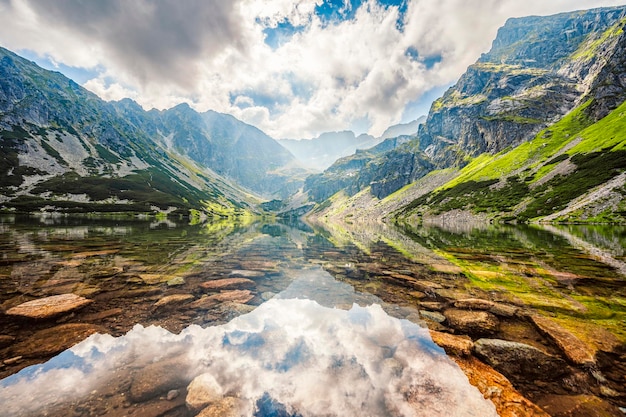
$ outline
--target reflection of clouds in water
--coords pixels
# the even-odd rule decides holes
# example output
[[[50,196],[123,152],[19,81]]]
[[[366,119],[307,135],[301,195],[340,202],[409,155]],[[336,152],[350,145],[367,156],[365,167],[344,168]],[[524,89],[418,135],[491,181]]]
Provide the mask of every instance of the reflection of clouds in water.
[[[37,407],[48,408],[57,401],[73,401],[119,377],[119,370],[130,364],[137,369],[155,361],[184,360],[185,366],[176,368],[191,380],[194,376],[206,373],[212,374],[226,393],[237,394],[248,404],[242,415],[253,415],[254,403],[266,393],[274,400],[285,405],[288,411],[297,412],[304,416],[362,416],[373,415],[483,416],[496,415],[492,404],[485,401],[477,390],[468,384],[466,377],[429,338],[427,330],[407,321],[389,317],[378,304],[363,308],[355,305],[348,311],[323,307],[314,301],[272,299],[247,315],[238,317],[226,325],[207,328],[192,326],[176,336],[161,328],[137,326],[125,336],[116,338],[106,335],[94,335],[45,364],[29,368],[3,381],[0,393],[0,403],[5,404],[0,415],[13,416],[35,411]]]
[[[287,289],[249,314],[239,317],[224,325],[206,328],[192,325],[177,335],[155,326],[145,328],[139,325],[123,337],[115,338],[109,335],[94,335],[43,365],[28,368],[0,383],[0,403],[9,405],[0,410],[0,416],[15,416],[50,408],[57,403],[77,401],[122,379],[125,374],[160,364],[179,373],[184,381],[190,381],[196,376],[208,373],[214,377],[203,379],[219,383],[219,391],[243,399],[242,415],[265,415],[255,409],[258,399],[269,400],[285,405],[287,411],[305,416],[495,416],[495,410],[467,380],[464,374],[431,340],[427,330],[407,321],[390,317],[380,306],[376,297],[355,293],[351,286],[338,282],[319,267],[284,270],[295,279]],[[362,308],[355,304],[347,311],[331,307],[354,301],[371,305]]]

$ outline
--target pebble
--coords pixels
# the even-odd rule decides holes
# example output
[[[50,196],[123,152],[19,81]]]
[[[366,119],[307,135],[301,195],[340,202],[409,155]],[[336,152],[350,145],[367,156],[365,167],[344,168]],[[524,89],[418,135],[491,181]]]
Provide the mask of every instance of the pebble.
[[[178,397],[180,394],[179,390],[172,390],[168,391],[166,398],[169,401],[171,401]]]

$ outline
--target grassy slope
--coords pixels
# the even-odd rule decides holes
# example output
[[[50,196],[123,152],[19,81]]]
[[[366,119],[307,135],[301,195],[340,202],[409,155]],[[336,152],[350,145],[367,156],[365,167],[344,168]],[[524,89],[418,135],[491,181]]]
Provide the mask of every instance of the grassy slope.
[[[401,213],[403,217],[418,212],[439,213],[455,209],[469,209],[475,212],[486,212],[498,217],[523,220],[536,219],[562,209],[571,201],[614,177],[626,169],[626,102],[596,124],[591,124],[583,112],[590,102],[586,102],[571,112],[561,120],[538,134],[535,139],[510,150],[494,155],[481,155],[470,162],[456,178],[434,191],[412,202]],[[567,175],[549,175],[563,163],[573,164],[573,170]],[[626,216],[619,214],[617,221],[623,221]]]

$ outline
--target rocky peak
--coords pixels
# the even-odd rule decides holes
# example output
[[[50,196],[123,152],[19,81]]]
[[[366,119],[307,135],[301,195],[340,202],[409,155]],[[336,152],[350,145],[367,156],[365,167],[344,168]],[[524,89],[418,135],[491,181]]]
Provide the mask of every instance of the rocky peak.
[[[585,11],[561,13],[553,16],[536,16],[508,19],[504,26],[500,28],[489,52],[481,56],[478,62],[488,62],[548,69],[553,67],[571,56],[590,33],[601,33],[625,17],[625,7],[611,7],[594,9]]]

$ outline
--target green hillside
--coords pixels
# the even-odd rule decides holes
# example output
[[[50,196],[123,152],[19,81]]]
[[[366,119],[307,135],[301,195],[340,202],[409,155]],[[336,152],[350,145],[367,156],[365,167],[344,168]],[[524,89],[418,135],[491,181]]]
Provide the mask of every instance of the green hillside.
[[[590,100],[575,109],[558,122],[538,133],[533,140],[494,155],[484,154],[470,161],[452,181],[414,201],[398,213],[399,218],[409,219],[429,214],[434,215],[457,209],[469,210],[474,213],[486,213],[501,220],[536,221],[567,208],[572,201],[585,195],[626,171],[626,102],[596,123],[591,123],[584,110],[593,102]],[[591,214],[584,209],[573,210],[555,220],[568,221],[626,222],[626,208],[622,197],[617,205],[607,201],[607,210],[598,210],[597,206]],[[623,183],[612,190],[607,190],[607,198],[611,192],[626,195]]]

